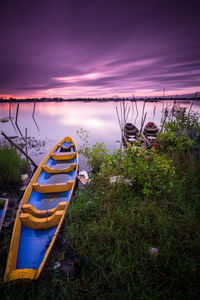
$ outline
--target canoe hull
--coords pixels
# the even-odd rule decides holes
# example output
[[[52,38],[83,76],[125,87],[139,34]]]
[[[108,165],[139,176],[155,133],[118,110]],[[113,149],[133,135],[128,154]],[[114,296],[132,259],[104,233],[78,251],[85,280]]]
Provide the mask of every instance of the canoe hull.
[[[74,189],[77,174],[78,164],[78,156],[75,144],[71,138],[66,137],[53,148],[45,158],[37,169],[28,186],[21,201],[17,212],[11,240],[10,249],[8,256],[6,269],[4,277],[4,281],[26,282],[37,279],[41,272],[53,246],[62,224]],[[65,166],[61,168],[57,172],[51,171],[58,165],[63,166],[63,161]],[[58,182],[59,178],[63,182]]]

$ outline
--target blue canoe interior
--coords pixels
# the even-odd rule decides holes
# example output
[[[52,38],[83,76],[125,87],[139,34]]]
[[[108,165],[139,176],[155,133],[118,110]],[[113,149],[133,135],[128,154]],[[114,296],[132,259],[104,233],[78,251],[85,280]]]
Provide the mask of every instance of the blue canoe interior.
[[[33,176],[20,203],[17,213],[12,236],[5,274],[4,281],[24,281],[37,279],[41,272],[43,267],[57,236],[64,218],[64,216],[70,201],[76,180],[78,165],[78,157],[75,144],[71,138],[66,137],[54,147],[40,165]]]

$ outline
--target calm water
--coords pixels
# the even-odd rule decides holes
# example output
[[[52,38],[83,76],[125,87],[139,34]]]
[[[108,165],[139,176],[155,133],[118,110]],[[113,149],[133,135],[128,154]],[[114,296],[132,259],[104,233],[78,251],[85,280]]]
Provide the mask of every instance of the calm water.
[[[81,142],[76,131],[82,129],[89,131],[89,141],[91,145],[97,142],[97,141],[105,143],[107,148],[111,150],[120,147],[121,138],[119,125],[116,112],[116,106],[120,114],[120,103],[108,102],[90,102],[86,103],[82,102],[64,102],[56,103],[51,102],[47,103],[37,103],[35,109],[35,123],[32,117],[34,103],[23,103],[19,105],[18,124],[19,128],[22,134],[25,135],[25,128],[27,128],[28,136],[33,141],[33,145],[29,148],[28,152],[37,164],[41,161],[53,146],[65,136],[71,136],[79,149]],[[173,101],[166,101],[164,102],[150,102],[145,104],[145,109],[144,113],[147,113],[146,122],[153,121],[159,125],[161,119],[163,107],[173,105]],[[139,129],[141,125],[141,119],[143,108],[143,101],[137,101],[137,109],[134,102],[127,102],[127,112],[130,106],[130,111],[128,121],[133,122]],[[4,131],[8,136],[20,135],[19,131],[10,120],[5,123],[0,123],[0,129]],[[2,103],[0,106],[0,118],[9,118],[9,104]],[[16,114],[17,104],[12,104],[11,116],[14,124]],[[200,103],[196,100],[191,110],[200,112]],[[190,102],[179,101],[180,106],[190,108]],[[34,145],[34,141],[38,141]]]

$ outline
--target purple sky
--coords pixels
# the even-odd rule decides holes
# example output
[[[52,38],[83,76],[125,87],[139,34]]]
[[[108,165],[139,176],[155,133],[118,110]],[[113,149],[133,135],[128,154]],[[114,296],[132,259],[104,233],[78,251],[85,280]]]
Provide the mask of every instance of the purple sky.
[[[164,1],[142,0],[138,1],[134,0],[38,0],[0,1],[0,96],[9,97],[40,97],[44,96],[69,98],[84,97],[131,96],[134,92],[135,96],[162,95],[165,87],[166,94],[179,94],[200,91],[200,28],[199,1],[169,0]]]

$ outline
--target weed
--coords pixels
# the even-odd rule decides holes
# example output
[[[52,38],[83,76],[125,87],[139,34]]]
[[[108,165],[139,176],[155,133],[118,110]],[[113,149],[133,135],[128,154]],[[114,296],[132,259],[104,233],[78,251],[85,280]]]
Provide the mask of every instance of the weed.
[[[12,185],[20,184],[21,182],[21,172],[25,171],[27,165],[26,160],[20,158],[20,157],[13,148],[7,148],[5,147],[0,149],[0,189],[5,189]]]

